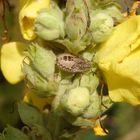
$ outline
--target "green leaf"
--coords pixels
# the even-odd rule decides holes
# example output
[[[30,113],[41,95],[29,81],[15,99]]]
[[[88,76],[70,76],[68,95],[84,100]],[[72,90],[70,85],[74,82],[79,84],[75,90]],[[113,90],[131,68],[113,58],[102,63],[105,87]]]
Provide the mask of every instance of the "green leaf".
[[[22,121],[24,121],[22,122],[29,126],[34,126],[36,124],[43,126],[43,118],[41,114],[38,109],[26,103],[22,103],[24,102],[18,104],[18,111]]]
[[[65,119],[71,124],[74,126],[93,126],[95,122],[92,121],[84,118],[80,116],[76,117],[70,114],[71,113],[66,113],[66,111],[64,115],[63,113]]]
[[[64,130],[62,135],[60,136],[60,140],[74,140],[74,139],[76,135],[79,130],[79,127],[73,127],[69,128],[69,130]]]
[[[17,124],[19,120],[19,114],[18,114],[16,101],[20,100],[23,95],[22,96],[23,92],[23,86],[24,88],[23,84],[25,83],[21,82],[15,85],[12,85],[6,82],[2,83],[1,82],[0,89],[0,127],[3,127],[8,124],[12,125],[12,126]]]
[[[8,124],[7,128],[5,128],[2,135],[1,134],[0,140],[29,140],[29,137],[19,130],[9,125]]]
[[[41,136],[43,140],[51,140],[51,136],[52,137],[49,131],[43,126],[37,124],[37,126],[35,123],[35,125],[32,129],[35,131],[37,136]]]

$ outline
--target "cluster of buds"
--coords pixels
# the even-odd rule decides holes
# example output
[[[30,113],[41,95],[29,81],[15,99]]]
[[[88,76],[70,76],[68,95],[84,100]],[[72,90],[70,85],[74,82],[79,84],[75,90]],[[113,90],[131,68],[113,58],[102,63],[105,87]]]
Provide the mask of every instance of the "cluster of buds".
[[[34,27],[38,38],[40,38],[45,42],[47,47],[42,47],[43,43],[39,45],[35,44],[30,45],[30,46],[24,54],[28,57],[29,63],[24,63],[23,70],[26,76],[27,84],[34,92],[38,96],[44,98],[53,97],[51,105],[51,111],[49,107],[50,114],[52,112],[58,116],[64,118],[68,122],[74,126],[87,127],[93,127],[100,121],[100,117],[107,109],[111,107],[112,103],[109,96],[105,96],[100,85],[100,76],[97,74],[98,70],[94,60],[95,51],[93,46],[106,40],[111,33],[116,21],[117,22],[121,22],[122,18],[119,10],[114,3],[109,5],[105,2],[100,5],[91,5],[92,1],[84,0],[67,0],[65,9],[61,9],[57,3],[52,0],[49,8],[40,10],[36,19]],[[113,13],[110,12],[113,8]],[[100,90],[97,90],[98,86]]]
[[[23,70],[26,76],[27,85],[33,92],[37,96],[44,98],[53,97],[51,105],[51,111],[64,117],[66,121],[70,122],[73,126],[77,126],[84,127],[82,126],[90,127],[94,127],[99,120],[100,116],[112,105],[112,101],[110,100],[109,96],[100,95],[99,92],[101,91],[97,91],[97,87],[99,87],[99,81],[100,81],[99,77],[95,74],[96,68],[95,64],[91,64],[91,67],[85,71],[78,73],[78,71],[74,72],[63,69],[57,64],[59,55],[56,55],[53,51],[48,48],[42,47],[37,44],[31,44],[25,52],[28,61],[25,60],[23,67]],[[68,67],[72,62],[75,63],[75,68],[78,61],[85,60],[83,64],[87,62],[92,62],[94,56],[93,53],[95,52],[91,51],[82,53],[81,58],[73,55],[63,54],[61,60],[63,65],[64,62],[64,67]],[[70,59],[69,56],[73,57],[74,60],[69,60],[70,64],[69,65],[65,65],[64,61],[67,61],[64,59]],[[94,122],[93,120],[94,117]]]
[[[140,90],[140,82],[139,78],[140,72],[140,66],[138,68],[140,51],[139,52],[140,41],[139,37],[140,31],[139,25],[140,21],[140,16],[136,16],[129,18],[124,18],[117,4],[111,0],[69,0],[65,1],[53,0],[28,0],[24,2],[22,1],[23,6],[19,15],[19,20],[22,36],[27,40],[35,40],[29,46],[26,44],[18,42],[11,42],[2,46],[1,55],[1,69],[5,77],[10,83],[15,84],[24,79],[28,88],[22,102],[17,104],[18,115],[28,131],[27,135],[13,127],[9,126],[0,137],[3,139],[8,136],[21,137],[25,140],[31,138],[38,138],[50,140],[54,140],[66,138],[70,139],[80,128],[93,128],[96,134],[105,136],[108,131],[102,127],[101,122],[106,116],[105,112],[112,106],[113,102],[123,101],[135,105],[140,104],[140,100],[139,96]]]
[[[45,9],[39,12],[39,14],[35,22],[35,30],[37,35],[43,39],[47,40],[48,41],[54,41],[64,45],[67,49],[70,52],[76,54],[86,49],[87,47],[97,43],[100,43],[106,40],[109,35],[110,35],[114,25],[117,23],[120,23],[123,19],[123,17],[121,13],[115,3],[108,4],[108,1],[103,3],[103,2],[98,3],[94,6],[92,5],[92,1],[84,0],[78,0],[76,1],[72,0],[68,0],[66,4],[66,6],[65,10],[61,10],[56,3],[52,2],[50,7],[49,9]]]

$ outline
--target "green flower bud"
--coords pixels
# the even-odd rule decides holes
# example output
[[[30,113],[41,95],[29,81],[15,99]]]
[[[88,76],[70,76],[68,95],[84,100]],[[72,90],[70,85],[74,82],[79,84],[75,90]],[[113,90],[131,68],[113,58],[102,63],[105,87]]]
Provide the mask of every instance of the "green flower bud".
[[[89,6],[88,8],[89,4],[88,1],[84,0],[68,0],[66,4],[66,12],[65,29],[66,35],[64,39],[63,40],[61,39],[55,40],[58,42],[64,45],[68,50],[70,52],[74,54],[77,54],[82,51],[85,50],[88,45],[91,45],[92,41],[91,31],[90,33],[89,29],[90,19]]]
[[[72,0],[68,0],[66,6],[66,12],[67,16],[66,18],[65,27],[66,33],[69,39],[72,40],[76,40],[83,37],[86,32],[87,28],[88,16],[88,10],[87,6],[83,0],[76,0],[78,1]]]
[[[83,74],[80,81],[80,86],[88,88],[88,90],[91,92],[89,93],[93,93],[96,89],[99,83],[99,78],[95,75],[92,74],[94,73],[89,73],[87,74]]]
[[[23,72],[25,73],[27,80],[28,83],[31,84],[32,89],[33,89],[37,92],[38,92],[40,96],[47,96],[54,95],[58,88],[58,79],[56,78],[54,73],[55,71],[56,56],[55,55],[52,51],[45,48],[41,47],[40,46],[36,44],[32,44],[27,50],[25,53],[26,55],[29,59],[29,64],[24,63],[23,68]]]
[[[66,25],[65,23],[66,29],[66,33],[71,40],[76,40],[77,38],[81,38],[86,32],[86,21],[84,22],[83,20],[85,19],[80,18],[84,15],[73,15],[66,18]]]
[[[40,11],[37,18],[36,17],[35,26],[35,31],[37,35],[45,40],[54,40],[60,38],[64,38],[65,34],[64,30],[63,13],[57,5],[57,4],[52,1],[50,7],[48,9],[44,9]]]
[[[62,96],[61,102],[62,108],[63,106],[65,110],[70,113],[74,116],[76,116],[82,114],[85,109],[86,109],[89,104],[89,102],[90,98],[88,89],[84,87],[79,87],[72,89],[67,92],[67,93]]]
[[[98,117],[103,113],[108,110],[110,106],[111,108],[112,103],[109,97],[110,96],[103,96],[101,99],[101,95],[100,97],[97,92],[94,92],[90,97],[90,104],[86,110],[83,115],[83,117],[88,118],[96,118]]]
[[[28,49],[26,53],[25,51],[26,54],[29,58],[30,59],[33,66],[35,70],[39,72],[43,77],[48,78],[49,76],[54,74],[55,69],[56,57],[54,53],[52,51],[45,48],[41,47],[40,46],[36,44],[32,44]]]
[[[112,18],[107,14],[103,13],[99,13],[95,15],[93,11],[93,13],[91,17],[91,21],[90,30],[92,31],[92,35],[93,39],[96,43],[99,43],[105,41],[111,33],[113,26],[114,22]]]
[[[123,21],[124,17],[124,16],[121,12],[119,8],[114,5],[110,6],[108,6],[105,10],[104,8],[104,12],[113,18],[114,22],[119,23]]]
[[[93,61],[93,59],[95,55],[95,50],[90,48],[88,49],[82,53],[82,57],[90,61]]]
[[[58,90],[58,84],[56,80],[52,78],[50,81],[50,79],[48,80],[43,77],[41,77],[43,76],[39,74],[38,71],[36,71],[32,65],[29,65],[25,63],[23,65],[23,72],[25,73],[27,81],[28,84],[31,88],[37,95],[41,97],[45,97],[53,95],[55,95],[57,90]]]
[[[59,83],[59,87],[57,91],[57,97],[56,95],[53,101],[53,104],[52,105],[53,111],[56,111],[60,106],[61,99],[63,95],[66,91],[67,90],[68,90],[71,85],[71,84],[70,80],[69,80],[63,79],[65,80],[61,80]]]

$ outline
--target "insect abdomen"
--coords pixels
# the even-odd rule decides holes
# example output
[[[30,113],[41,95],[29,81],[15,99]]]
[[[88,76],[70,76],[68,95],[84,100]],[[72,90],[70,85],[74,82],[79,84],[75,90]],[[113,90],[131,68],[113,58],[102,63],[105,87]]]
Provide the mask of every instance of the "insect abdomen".
[[[57,60],[57,66],[62,70],[68,72],[75,73],[79,73],[84,72],[90,69],[91,67],[91,65],[89,61],[85,60],[82,58],[66,53],[65,53],[58,55]]]

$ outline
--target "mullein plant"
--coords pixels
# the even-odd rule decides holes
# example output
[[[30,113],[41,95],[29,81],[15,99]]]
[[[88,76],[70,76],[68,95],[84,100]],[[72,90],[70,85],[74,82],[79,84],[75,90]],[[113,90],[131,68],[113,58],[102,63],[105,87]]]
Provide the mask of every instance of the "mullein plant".
[[[1,134],[0,139],[5,140],[12,139],[14,140],[19,139],[23,140],[36,139],[47,140],[72,139],[80,129],[92,128],[96,135],[106,135],[109,131],[102,126],[102,122],[106,117],[105,112],[116,102],[127,102],[136,105],[140,104],[140,94],[139,67],[138,65],[139,61],[140,30],[139,32],[140,16],[128,17],[124,17],[120,10],[120,6],[111,0],[67,0],[65,6],[58,1],[40,0],[27,0],[24,2],[21,1],[21,10],[19,14],[19,22],[23,38],[29,41],[27,44],[19,42],[10,42],[2,46],[1,53],[1,69],[5,77],[11,84],[15,84],[24,79],[25,80],[26,90],[22,101],[18,103],[18,112],[23,125],[21,131],[9,125],[5,129],[3,133]],[[133,68],[137,68],[135,73]],[[10,64],[12,64],[12,70]]]

